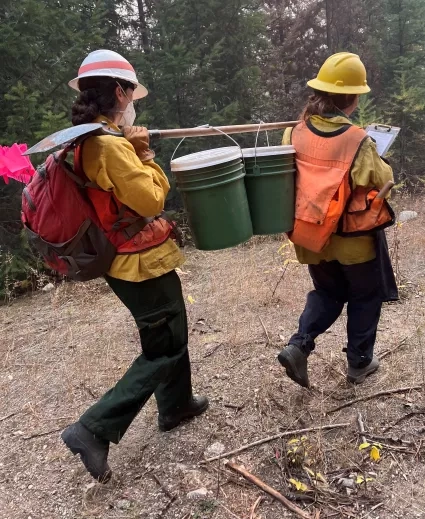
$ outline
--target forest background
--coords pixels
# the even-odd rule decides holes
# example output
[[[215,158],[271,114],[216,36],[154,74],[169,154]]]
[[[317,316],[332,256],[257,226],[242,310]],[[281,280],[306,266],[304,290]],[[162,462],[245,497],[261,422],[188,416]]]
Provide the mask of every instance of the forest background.
[[[2,0],[0,8],[0,145],[10,145],[15,142],[31,145],[45,136],[70,125],[70,108],[76,94],[66,84],[75,76],[81,62],[88,52],[100,48],[115,50],[128,58],[135,67],[140,81],[147,86],[151,94],[137,104],[138,124],[153,128],[190,127],[208,123],[213,125],[267,122],[296,119],[308,94],[305,82],[315,75],[324,59],[332,53],[345,50],[358,53],[366,65],[372,93],[363,97],[355,118],[359,125],[377,122],[399,126],[403,129],[392,150],[390,158],[399,185],[409,190],[420,188],[425,182],[422,155],[425,139],[425,1],[420,0],[77,0]],[[7,186],[0,179],[0,300],[17,287],[22,289],[33,284],[40,270],[39,260],[32,255],[21,232],[20,215],[21,184],[12,181]],[[179,155],[222,145],[229,145],[225,138],[215,137],[207,139],[187,139],[180,148]],[[177,141],[160,141],[156,149],[158,161],[169,174],[169,162]],[[240,145],[253,145],[255,135],[245,135],[238,138]],[[278,144],[282,133],[270,134],[270,143]],[[44,158],[35,156],[33,162],[35,166]]]

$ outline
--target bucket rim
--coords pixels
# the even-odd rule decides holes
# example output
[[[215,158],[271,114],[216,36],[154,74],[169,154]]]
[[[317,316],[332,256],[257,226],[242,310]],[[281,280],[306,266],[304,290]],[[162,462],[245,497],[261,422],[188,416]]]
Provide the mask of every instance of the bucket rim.
[[[242,159],[240,147],[235,146],[225,147],[215,148],[190,154],[178,158],[171,161],[171,171],[174,172],[186,171],[214,166],[238,159]]]
[[[252,148],[246,148],[242,149],[243,158],[250,158],[270,156],[276,155],[280,155],[295,154],[295,150],[294,146],[290,145],[282,145],[278,146],[272,146]]]

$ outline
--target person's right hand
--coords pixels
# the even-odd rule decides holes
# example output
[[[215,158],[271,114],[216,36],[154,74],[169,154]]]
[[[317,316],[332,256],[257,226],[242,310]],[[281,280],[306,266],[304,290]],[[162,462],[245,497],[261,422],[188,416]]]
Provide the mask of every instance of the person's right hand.
[[[143,127],[133,126],[123,126],[123,132],[124,136],[133,146],[137,155],[141,161],[145,161],[153,159],[155,156],[155,152],[149,148],[149,134],[147,128]]]

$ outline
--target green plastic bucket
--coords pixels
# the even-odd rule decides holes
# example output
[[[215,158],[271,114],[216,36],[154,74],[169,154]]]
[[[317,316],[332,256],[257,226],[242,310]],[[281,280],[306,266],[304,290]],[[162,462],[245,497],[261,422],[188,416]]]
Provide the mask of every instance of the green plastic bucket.
[[[252,237],[253,231],[244,180],[245,174],[244,165],[241,158],[241,150],[237,147],[224,147],[191,154],[171,161],[171,170],[175,177],[177,187],[182,196],[196,247],[201,250],[218,250],[232,247],[247,241]]]
[[[273,146],[244,149],[243,151],[246,173],[245,182],[254,234],[259,235],[275,234],[287,232],[293,230],[295,202],[295,149],[291,146]]]

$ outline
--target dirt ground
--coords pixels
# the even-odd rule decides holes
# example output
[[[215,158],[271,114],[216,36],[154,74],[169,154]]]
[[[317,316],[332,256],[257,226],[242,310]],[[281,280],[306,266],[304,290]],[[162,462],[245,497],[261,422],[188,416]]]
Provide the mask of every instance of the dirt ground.
[[[188,302],[193,379],[196,392],[208,395],[211,405],[208,413],[168,433],[158,432],[155,400],[150,400],[119,445],[111,447],[110,462],[115,475],[108,485],[95,484],[85,472],[81,463],[64,448],[59,433],[116,381],[139,353],[138,333],[130,315],[102,281],[85,284],[61,284],[52,291],[22,298],[0,308],[0,517],[6,519],[131,519],[139,518],[160,519],[287,519],[298,516],[226,467],[225,460],[201,464],[209,447],[218,442],[228,451],[285,431],[335,424],[347,424],[340,429],[307,433],[295,456],[287,453],[290,440],[301,436],[295,433],[227,457],[245,468],[302,508],[313,519],[353,517],[376,519],[425,517],[424,373],[423,338],[425,270],[422,204],[405,198],[397,209],[418,209],[420,217],[388,232],[403,297],[399,303],[385,305],[375,350],[384,357],[380,371],[356,389],[345,381],[346,365],[344,354],[346,318],[342,317],[320,340],[309,365],[313,390],[304,390],[287,379],[275,357],[296,327],[310,284],[306,268],[292,261],[294,252],[283,241],[258,239],[235,249],[210,253],[188,250],[181,277]],[[379,440],[381,460],[371,461],[369,448],[359,451],[358,412],[362,415],[368,441]],[[371,396],[378,392],[409,387],[417,388],[354,403],[338,411],[332,410],[353,399]],[[288,480],[292,478],[306,485],[307,491],[296,491]],[[188,497],[189,492],[205,487],[208,493],[196,499]],[[337,483],[343,478],[354,481],[351,492]],[[309,476],[303,466],[322,476]],[[264,497],[252,512],[258,497]]]

